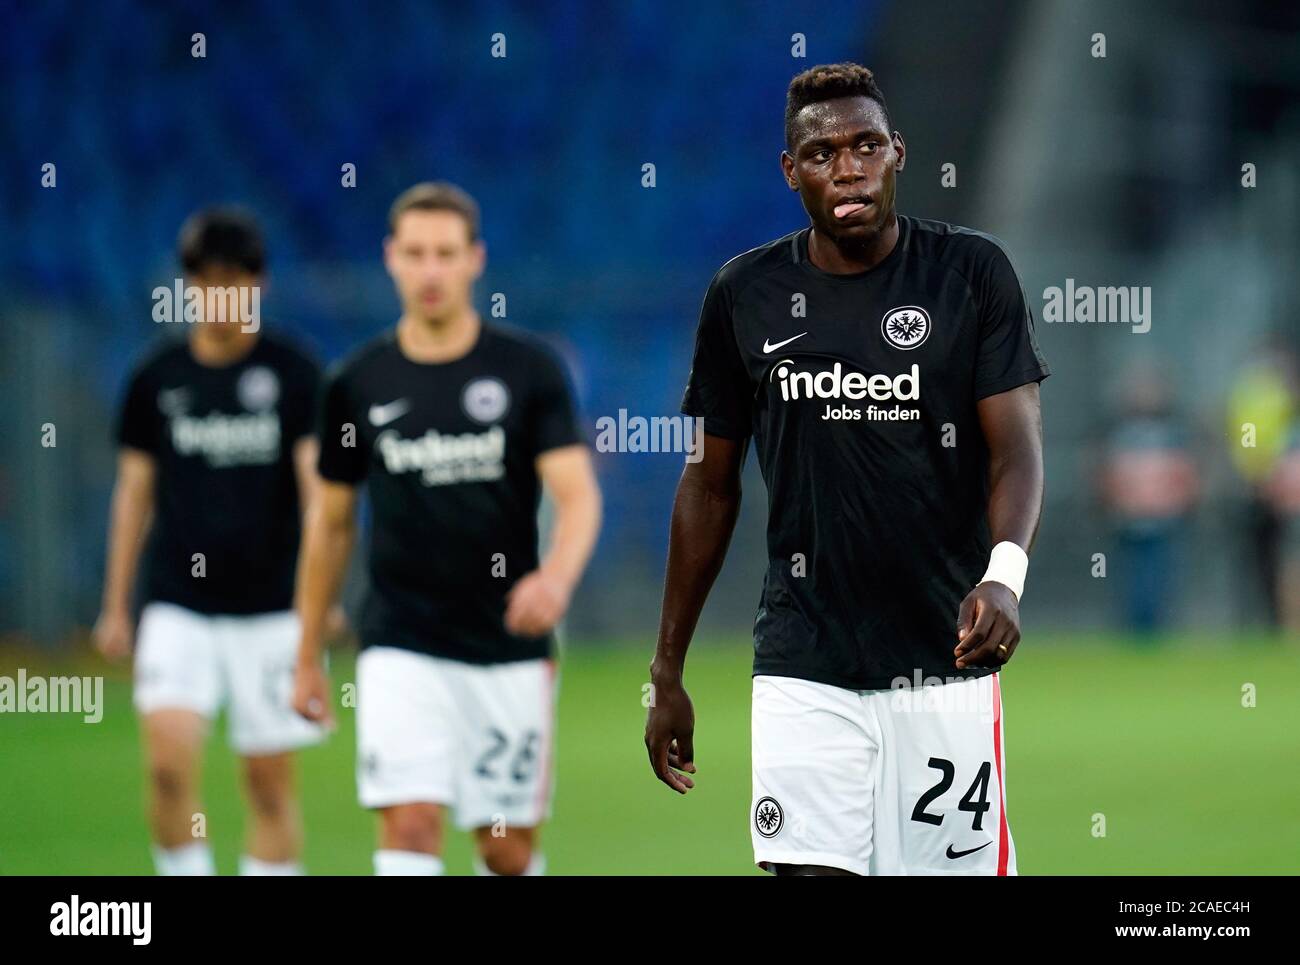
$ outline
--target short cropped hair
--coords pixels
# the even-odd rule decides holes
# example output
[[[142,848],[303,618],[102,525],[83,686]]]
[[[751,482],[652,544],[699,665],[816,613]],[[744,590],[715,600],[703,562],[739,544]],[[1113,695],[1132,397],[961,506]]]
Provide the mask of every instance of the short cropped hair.
[[[407,189],[394,201],[390,209],[388,223],[390,234],[394,233],[401,215],[411,210],[430,211],[451,211],[461,216],[466,222],[471,243],[478,240],[480,229],[479,207],[473,198],[461,188],[447,182],[422,182]]]
[[[262,232],[254,216],[245,209],[237,207],[209,207],[195,212],[188,217],[180,229],[177,245],[178,257],[184,272],[194,273],[213,265],[238,268],[259,276],[265,268],[266,254]]]
[[[845,62],[812,67],[795,76],[789,85],[785,115],[785,135],[787,148],[792,150],[794,146],[795,119],[800,111],[808,105],[847,96],[866,96],[879,104],[891,133],[893,126],[885,100],[870,69],[856,63]]]

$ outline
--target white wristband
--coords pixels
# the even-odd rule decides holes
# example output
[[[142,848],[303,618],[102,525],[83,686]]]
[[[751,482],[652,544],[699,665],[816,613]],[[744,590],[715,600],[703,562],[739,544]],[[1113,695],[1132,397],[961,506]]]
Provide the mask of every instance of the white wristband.
[[[1010,541],[1002,541],[993,547],[986,572],[979,582],[993,581],[1001,583],[1010,588],[1018,601],[1022,597],[1028,565],[1027,553],[1018,545]]]

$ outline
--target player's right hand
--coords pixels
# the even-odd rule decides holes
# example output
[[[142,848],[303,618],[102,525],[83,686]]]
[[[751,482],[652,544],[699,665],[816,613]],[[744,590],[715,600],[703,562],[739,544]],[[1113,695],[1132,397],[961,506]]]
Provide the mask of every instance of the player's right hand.
[[[130,654],[134,630],[129,614],[124,612],[104,610],[96,621],[92,634],[95,647],[106,658],[114,661],[123,659]]]
[[[693,748],[694,712],[690,699],[679,679],[664,681],[655,681],[652,685],[645,735],[645,741],[651,766],[656,776],[672,789],[683,795],[695,785],[690,775],[696,773]]]
[[[328,675],[320,662],[305,662],[299,661],[296,665],[292,703],[293,709],[301,716],[311,721],[332,727],[334,722]]]

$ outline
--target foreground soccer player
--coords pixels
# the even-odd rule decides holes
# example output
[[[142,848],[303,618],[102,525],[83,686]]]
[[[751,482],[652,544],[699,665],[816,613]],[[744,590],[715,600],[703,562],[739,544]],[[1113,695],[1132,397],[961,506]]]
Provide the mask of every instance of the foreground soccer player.
[[[454,806],[459,827],[476,831],[479,873],[541,874],[536,832],[550,806],[555,681],[552,633],[590,556],[599,526],[600,498],[562,366],[540,340],[521,331],[483,322],[471,306],[472,286],[486,262],[475,202],[450,184],[421,184],[399,197],[392,208],[384,259],[404,311],[396,327],[356,350],[327,382],[320,421],[322,496],[308,526],[299,581],[299,608],[304,622],[294,705],[311,720],[326,720],[331,702],[321,660],[323,615],[337,593],[352,546],[357,486],[367,481],[373,513],[368,590],[359,628],[363,650],[357,668],[358,785],[361,803],[380,813],[380,844],[374,868],[381,875],[440,874],[444,806]],[[550,550],[539,566],[537,513],[542,485],[556,504]]]
[[[301,835],[290,751],[321,739],[322,729],[301,719],[289,706],[299,625],[291,609],[301,507],[310,503],[316,453],[311,420],[319,373],[313,361],[288,343],[261,331],[259,302],[265,250],[257,225],[238,211],[214,209],[194,215],[181,230],[180,253],[187,288],[201,290],[188,317],[183,303],[172,305],[173,321],[187,320],[187,340],[168,340],[145,359],[131,378],[119,422],[120,453],[113,499],[103,610],[95,628],[96,645],[109,658],[125,657],[132,644],[131,596],[143,537],[149,535],[135,663],[134,703],[141,717],[148,768],[155,864],[159,874],[199,875],[215,873],[205,830],[191,825],[199,805],[200,762],[208,724],[223,704],[228,708],[229,740],[242,760],[250,817],[241,874],[298,874]]]
[[[685,468],[675,501],[646,743],[656,776],[682,794],[694,785],[693,710],[681,679],[688,645],[736,521],[744,450],[752,436],[769,493],[768,566],[754,632],[751,830],[757,864],[779,874],[1015,874],[1015,856],[1006,819],[999,669],[1020,641],[1018,602],[1040,513],[1043,482],[1038,385],[1050,373],[1035,343],[1029,307],[1007,256],[991,237],[960,227],[895,215],[895,182],[906,152],[869,70],[851,63],[813,68],[793,79],[788,94],[782,171],[812,220],[807,227],[733,259],[716,274],[705,297],[683,412],[704,419],[703,459]]]

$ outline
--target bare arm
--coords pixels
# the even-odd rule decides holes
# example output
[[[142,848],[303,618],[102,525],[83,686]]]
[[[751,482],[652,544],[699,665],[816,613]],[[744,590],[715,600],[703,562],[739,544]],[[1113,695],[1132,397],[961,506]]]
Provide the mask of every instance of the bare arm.
[[[1038,384],[1031,383],[984,399],[976,405],[981,427],[989,452],[990,495],[988,513],[992,543],[1011,541],[1029,552],[1039,529],[1044,489],[1041,417]]]
[[[337,598],[344,578],[355,537],[356,488],[350,485],[319,479],[316,493],[311,502],[299,557],[295,603],[301,626],[294,700],[294,707],[300,714],[313,720],[330,720],[328,685],[322,665],[326,630],[326,617]]]
[[[977,412],[989,453],[990,490],[988,516],[992,543],[1013,542],[1029,553],[1039,528],[1044,490],[1041,419],[1038,384],[1032,383],[978,401]],[[1018,601],[1014,593],[1003,584],[990,581],[977,585],[962,603],[958,618],[957,667],[1002,665],[1010,659],[1020,640]]]
[[[117,659],[129,654],[131,643],[130,601],[145,537],[152,523],[155,494],[156,466],[154,458],[141,450],[125,447],[120,451],[111,507],[105,581],[100,615],[94,631],[96,646],[108,658]]]
[[[319,480],[315,469],[319,452],[319,444],[313,436],[304,436],[293,444],[292,457],[299,498],[300,511],[304,528],[308,522],[312,501],[316,497]]]
[[[510,633],[536,637],[550,631],[562,618],[593,551],[600,528],[602,509],[601,496],[592,467],[590,453],[585,445],[570,445],[542,453],[536,460],[537,473],[555,507],[555,515],[548,552],[537,570],[522,577],[509,591],[505,622]]]
[[[692,779],[677,771],[695,772],[693,757],[693,708],[681,682],[686,654],[707,596],[720,570],[738,515],[741,499],[740,474],[746,443],[706,434],[700,462],[688,463],[680,480],[673,506],[663,602],[656,651],[651,667],[652,698],[647,719],[645,740],[652,768],[661,781],[682,794],[694,785]]]
[[[304,534],[308,524],[313,502],[318,498],[321,481],[316,469],[319,456],[319,443],[313,436],[305,436],[294,444],[292,455],[295,475],[299,495],[300,511]],[[324,640],[326,644],[342,635],[347,630],[347,619],[340,601],[336,600],[329,608],[325,619]]]
[[[355,536],[356,488],[350,485],[321,480],[309,514],[298,566],[295,605],[301,624],[301,641],[298,661],[318,663],[323,651],[325,619],[329,609],[337,598],[345,575]]]

